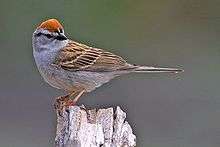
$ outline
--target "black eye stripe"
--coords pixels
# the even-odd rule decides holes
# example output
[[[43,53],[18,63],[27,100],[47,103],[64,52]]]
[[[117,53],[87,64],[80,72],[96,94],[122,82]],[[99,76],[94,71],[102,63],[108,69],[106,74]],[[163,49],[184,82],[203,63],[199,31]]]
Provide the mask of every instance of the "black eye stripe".
[[[44,34],[40,32],[35,35],[36,36],[38,37]]]
[[[63,40],[67,40],[67,38],[59,33],[59,35],[57,36],[52,36],[52,35],[39,32],[39,34],[38,32],[35,36],[37,37],[42,36],[42,35],[47,37],[49,39],[53,38],[54,39],[62,41]]]
[[[67,40],[67,38],[63,36],[56,36],[55,39],[58,40],[62,41],[63,40]]]
[[[49,34],[45,34],[46,37],[50,39],[50,38],[54,37],[53,36]]]
[[[47,37],[49,39],[54,37],[52,35],[39,32],[39,33],[36,34],[37,37],[42,36],[42,35]]]

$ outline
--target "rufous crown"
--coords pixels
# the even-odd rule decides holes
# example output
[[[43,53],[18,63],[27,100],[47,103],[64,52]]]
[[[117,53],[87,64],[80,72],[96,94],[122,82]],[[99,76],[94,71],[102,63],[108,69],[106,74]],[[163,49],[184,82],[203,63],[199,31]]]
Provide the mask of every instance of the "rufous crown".
[[[59,29],[63,29],[63,27],[59,22],[58,20],[54,19],[49,19],[43,22],[37,27],[38,29],[42,28],[47,30],[51,32],[55,32],[61,30]]]

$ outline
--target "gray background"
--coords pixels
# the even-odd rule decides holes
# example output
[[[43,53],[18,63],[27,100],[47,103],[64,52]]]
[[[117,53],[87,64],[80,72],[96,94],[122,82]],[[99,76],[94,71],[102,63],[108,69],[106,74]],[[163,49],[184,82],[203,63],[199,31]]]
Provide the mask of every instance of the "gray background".
[[[53,107],[54,98],[64,93],[47,85],[40,76],[33,61],[31,39],[33,31],[40,22],[49,18],[57,18],[64,24],[66,35],[71,38],[93,46],[107,49],[124,57],[131,63],[170,67],[182,67],[186,71],[181,74],[132,74],[117,78],[93,92],[85,95],[81,98],[79,104],[85,104],[88,108],[113,106],[120,105],[128,114],[128,120],[131,124],[137,137],[138,147],[220,147],[220,101],[219,97],[220,53],[220,0],[108,0],[66,0],[62,1],[48,0],[0,0],[0,43],[1,47],[0,62],[0,147],[44,147],[53,146],[56,118]]]

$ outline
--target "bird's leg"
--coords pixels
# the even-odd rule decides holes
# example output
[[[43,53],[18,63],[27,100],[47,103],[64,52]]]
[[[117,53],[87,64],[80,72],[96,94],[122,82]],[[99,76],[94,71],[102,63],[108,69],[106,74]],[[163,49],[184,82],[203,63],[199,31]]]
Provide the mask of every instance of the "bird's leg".
[[[75,104],[83,94],[85,91],[85,89],[81,89],[83,90],[79,91],[78,95],[73,99],[73,103]],[[86,113],[88,118],[89,115],[88,110],[84,107],[86,106],[82,105],[80,106],[79,106],[82,111],[83,109]]]
[[[78,94],[73,100],[74,105],[79,99],[85,91],[85,89],[84,89],[80,91],[79,92]]]
[[[71,93],[67,95],[63,96],[57,98],[54,105],[56,110],[58,111],[59,115],[61,115],[61,113],[65,107],[74,106],[78,100],[82,95],[85,91],[84,89],[80,91],[74,91]],[[72,99],[73,98],[75,99]]]
[[[73,99],[73,103],[75,104],[83,94],[85,91],[85,89],[84,89],[80,91],[79,91],[78,95]],[[85,110],[88,115],[86,108],[83,106],[79,106],[81,110],[82,109]]]

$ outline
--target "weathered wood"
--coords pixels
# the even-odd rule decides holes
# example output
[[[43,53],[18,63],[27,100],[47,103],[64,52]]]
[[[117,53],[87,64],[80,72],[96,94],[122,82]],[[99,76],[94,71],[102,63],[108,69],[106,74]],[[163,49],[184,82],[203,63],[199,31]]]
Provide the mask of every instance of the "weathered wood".
[[[78,106],[71,106],[65,109],[67,110],[61,113],[57,113],[57,129],[55,141],[55,146],[58,147],[132,147],[136,146],[136,136],[132,132],[131,128],[127,121],[125,121],[126,113],[121,110],[118,106],[114,114],[113,109],[114,108],[100,109],[97,112],[95,109],[91,110],[86,110],[86,108],[82,108]]]

